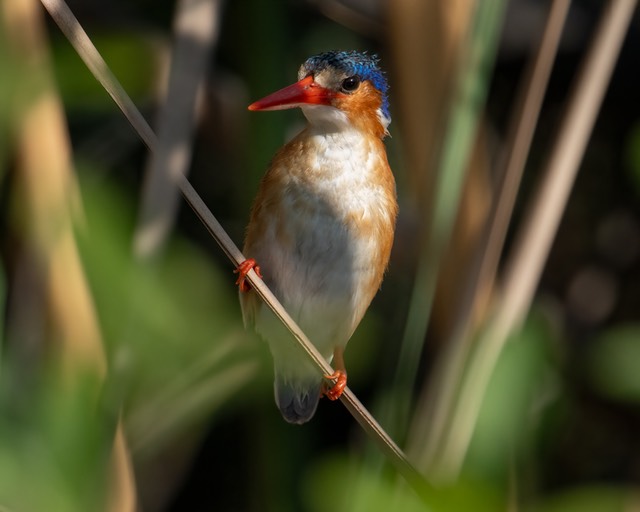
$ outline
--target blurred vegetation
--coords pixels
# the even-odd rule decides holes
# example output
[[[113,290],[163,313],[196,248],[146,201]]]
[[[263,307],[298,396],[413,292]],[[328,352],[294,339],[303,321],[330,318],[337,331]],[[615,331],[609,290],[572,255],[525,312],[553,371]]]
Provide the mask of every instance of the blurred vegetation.
[[[0,293],[4,313],[0,320],[0,511],[22,512],[108,510],[113,439],[122,418],[140,510],[376,511],[381,510],[631,511],[640,507],[640,112],[637,96],[638,17],[636,13],[527,322],[510,339],[490,377],[460,476],[444,482],[420,468],[435,486],[425,490],[425,505],[380,456],[341,405],[322,402],[313,422],[300,428],[284,423],[273,403],[271,361],[266,346],[242,326],[232,268],[188,207],[180,210],[174,230],[162,253],[143,263],[133,256],[133,241],[148,152],[44,11],[44,42],[70,139],[78,204],[73,205],[74,235],[108,363],[107,375],[80,364],[71,380],[55,319],[57,311],[43,284],[48,265],[30,243],[19,186],[23,155],[17,150],[17,126],[37,94],[5,23],[8,9],[0,5],[0,122],[1,236]],[[378,52],[389,75],[393,121],[386,144],[397,180],[401,211],[391,265],[383,286],[346,351],[351,388],[399,440],[404,440],[418,408],[426,408],[420,391],[438,369],[453,306],[440,295],[413,306],[424,326],[408,362],[400,354],[424,241],[442,229],[442,261],[454,266],[445,272],[435,267],[432,285],[457,291],[469,261],[446,248],[462,246],[447,239],[463,221],[455,200],[446,219],[434,214],[429,188],[465,176],[434,176],[441,154],[419,155],[420,136],[407,133],[424,119],[437,133],[426,147],[449,147],[450,156],[486,155],[474,169],[491,188],[492,165],[504,139],[517,85],[542,31],[547,2],[510,0],[501,25],[501,2],[494,3],[496,25],[483,36],[489,54],[478,71],[480,119],[469,120],[464,132],[450,133],[449,115],[464,106],[452,102],[450,82],[441,83],[440,113],[415,98],[415,118],[411,118],[411,101],[434,68],[457,75],[447,66],[438,69],[437,37],[458,33],[456,49],[467,43],[476,11],[442,1],[441,33],[389,30],[386,22],[417,3],[352,0],[222,2],[220,32],[199,106],[189,179],[239,246],[257,183],[274,151],[303,124],[299,111],[249,114],[245,107],[252,101],[295,80],[298,65],[311,54],[339,47]],[[171,1],[68,2],[122,84],[153,126],[167,73],[176,4]],[[568,88],[601,14],[600,2],[574,1],[539,122],[511,229],[516,230],[567,101]],[[478,128],[481,152],[454,145],[461,135],[471,138]],[[390,383],[404,372],[411,378],[399,397]],[[409,46],[414,53],[404,62],[393,52]],[[477,194],[488,203],[492,193],[479,186]]]

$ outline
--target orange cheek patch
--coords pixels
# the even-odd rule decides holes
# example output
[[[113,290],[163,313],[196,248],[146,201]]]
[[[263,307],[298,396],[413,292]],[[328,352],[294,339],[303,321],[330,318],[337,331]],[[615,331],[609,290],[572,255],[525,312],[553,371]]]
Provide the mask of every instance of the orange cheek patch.
[[[368,82],[363,82],[360,86],[357,91],[352,94],[341,94],[333,99],[333,105],[346,113],[352,124],[364,132],[368,132],[380,138],[384,135],[384,129],[381,125],[377,115],[377,110],[382,106],[382,97],[380,92]]]

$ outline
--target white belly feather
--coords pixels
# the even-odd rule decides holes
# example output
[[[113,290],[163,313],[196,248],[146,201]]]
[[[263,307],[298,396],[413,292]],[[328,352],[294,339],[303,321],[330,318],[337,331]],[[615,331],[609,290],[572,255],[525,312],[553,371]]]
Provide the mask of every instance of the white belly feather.
[[[280,207],[287,215],[275,215],[257,241],[253,240],[247,254],[256,259],[263,269],[266,281],[291,315],[325,358],[330,362],[334,347],[345,345],[364,314],[383,277],[376,275],[383,242],[358,229],[358,219],[368,224],[371,220],[386,223],[391,231],[395,220],[395,204],[389,204],[388,192],[373,177],[376,166],[385,164],[357,132],[345,130],[337,133],[308,133],[310,144],[315,147],[297,160],[286,162],[292,167],[283,174],[285,182],[279,184],[285,191]],[[287,332],[266,306],[260,304],[255,319],[256,330],[270,343],[276,366],[293,377],[307,375],[316,371],[301,359]]]

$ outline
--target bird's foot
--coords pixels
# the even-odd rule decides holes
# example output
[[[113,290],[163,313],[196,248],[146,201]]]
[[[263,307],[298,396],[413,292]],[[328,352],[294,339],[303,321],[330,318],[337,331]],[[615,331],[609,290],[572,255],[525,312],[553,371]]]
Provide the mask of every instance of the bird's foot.
[[[326,396],[328,398],[333,401],[337,400],[341,396],[343,392],[346,387],[347,381],[347,376],[346,371],[342,370],[336,370],[333,374],[323,376],[327,379],[336,381],[334,385],[329,388],[326,382],[323,383],[322,396]]]
[[[251,285],[246,281],[246,276],[252,268],[261,279],[263,277],[261,273],[260,268],[257,264],[255,259],[249,258],[242,262],[233,272],[239,274],[238,278],[235,284],[238,285],[241,292],[247,292],[251,289]]]

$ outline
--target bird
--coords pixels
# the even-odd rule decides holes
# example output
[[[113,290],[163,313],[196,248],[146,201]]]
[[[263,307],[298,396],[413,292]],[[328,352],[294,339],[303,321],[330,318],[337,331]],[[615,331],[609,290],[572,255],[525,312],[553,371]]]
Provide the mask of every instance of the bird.
[[[250,104],[250,111],[265,111],[300,108],[308,122],[303,130],[276,153],[262,179],[250,213],[243,250],[246,259],[236,269],[243,320],[246,326],[251,326],[267,341],[274,360],[274,393],[276,403],[285,421],[301,425],[313,417],[321,396],[337,400],[346,387],[347,375],[343,350],[380,287],[389,262],[398,210],[395,180],[389,165],[384,142],[390,121],[387,81],[377,56],[355,51],[329,51],[308,58],[299,68],[297,82]],[[292,336],[252,289],[245,276],[252,268],[256,271],[329,364],[333,363],[334,374],[323,376],[294,342]]]

